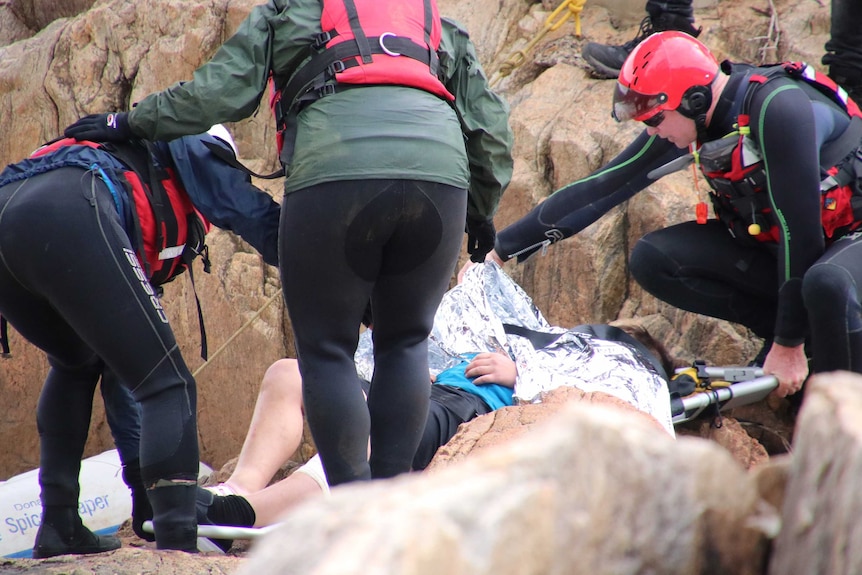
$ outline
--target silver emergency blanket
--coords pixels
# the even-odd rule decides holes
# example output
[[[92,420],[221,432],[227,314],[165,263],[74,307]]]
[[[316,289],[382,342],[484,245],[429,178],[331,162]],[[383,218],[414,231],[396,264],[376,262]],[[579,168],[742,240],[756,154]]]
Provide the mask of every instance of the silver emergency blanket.
[[[602,340],[591,336],[549,324],[527,294],[493,262],[475,265],[466,273],[463,282],[446,293],[436,313],[433,330],[429,338],[429,366],[433,375],[460,362],[463,354],[486,351],[506,354],[516,362],[518,374],[514,397],[521,403],[539,402],[542,393],[563,386],[574,386],[586,392],[602,391],[625,401],[658,420],[670,434],[674,435],[667,385],[661,376],[628,346],[622,343]],[[361,336],[355,359],[359,376],[370,381],[373,371],[371,332],[366,330]],[[516,325],[538,332],[560,334],[559,338],[542,348],[536,350],[528,338],[505,333],[504,324]]]

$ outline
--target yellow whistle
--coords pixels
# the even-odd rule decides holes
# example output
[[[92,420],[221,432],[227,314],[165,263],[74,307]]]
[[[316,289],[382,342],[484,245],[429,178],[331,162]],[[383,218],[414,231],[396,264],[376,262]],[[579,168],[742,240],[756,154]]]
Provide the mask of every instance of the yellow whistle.
[[[756,222],[748,226],[748,231],[749,235],[753,236],[757,236],[762,232],[761,228]]]

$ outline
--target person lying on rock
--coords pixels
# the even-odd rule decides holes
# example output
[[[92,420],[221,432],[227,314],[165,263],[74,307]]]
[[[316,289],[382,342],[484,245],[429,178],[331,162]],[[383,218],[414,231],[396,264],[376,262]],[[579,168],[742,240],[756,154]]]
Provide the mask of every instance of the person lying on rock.
[[[629,257],[631,275],[648,293],[680,309],[740,324],[765,340],[763,370],[779,379],[775,394],[779,398],[799,392],[809,372],[808,355],[813,373],[837,370],[862,371],[862,214],[856,205],[862,184],[862,111],[831,79],[802,63],[757,66],[719,61],[702,42],[680,31],[663,31],[651,35],[636,46],[622,65],[613,100],[613,117],[645,123],[645,130],[611,161],[588,176],[564,186],[497,235],[495,248],[487,257],[500,264],[513,258],[520,262],[550,245],[576,234],[660,178],[695,161],[708,182],[714,218],[703,201],[694,208],[696,219],[650,232],[637,241]]]
[[[280,207],[269,195],[252,185],[249,175],[226,163],[212,148],[234,155],[235,148],[227,129],[217,124],[209,132],[165,142],[134,139],[109,144],[97,139],[64,138],[43,146],[26,159],[6,167],[0,174],[0,312],[21,335],[45,352],[50,366],[35,413],[40,441],[41,520],[32,555],[37,558],[108,551],[121,546],[116,536],[94,534],[83,523],[79,513],[79,473],[90,424],[94,390],[107,367],[135,397],[124,413],[108,412],[130,424],[140,418],[138,457],[124,447],[124,479],[139,486],[152,507],[157,548],[197,552],[195,504],[199,462],[195,381],[180,351],[159,296],[160,286],[189,269],[195,256],[206,258],[204,237],[211,224],[235,232],[261,252],[267,264],[278,265],[277,237]],[[134,465],[137,477],[131,482],[129,465]],[[139,512],[149,515],[149,507],[138,505]]]
[[[539,401],[541,393],[568,384],[589,391],[604,391],[627,400],[656,417],[673,434],[669,413],[669,400],[665,379],[676,365],[663,346],[643,328],[632,323],[620,323],[621,328],[608,325],[583,325],[570,330],[548,326],[524,292],[491,262],[471,269],[462,283],[446,293],[436,315],[428,360],[433,369],[429,412],[412,467],[416,471],[426,468],[438,449],[454,436],[460,425],[479,416],[521,401]],[[321,461],[317,456],[284,479],[269,486],[272,477],[299,447],[303,431],[301,378],[295,359],[281,359],[272,364],[264,375],[252,421],[233,473],[223,484],[198,490],[198,521],[203,524],[261,527],[272,524],[292,506],[329,491]],[[367,382],[373,365],[369,342],[372,330],[364,331],[356,357],[357,369],[365,384],[365,393],[374,393]],[[226,550],[232,542],[221,540],[215,542]]]

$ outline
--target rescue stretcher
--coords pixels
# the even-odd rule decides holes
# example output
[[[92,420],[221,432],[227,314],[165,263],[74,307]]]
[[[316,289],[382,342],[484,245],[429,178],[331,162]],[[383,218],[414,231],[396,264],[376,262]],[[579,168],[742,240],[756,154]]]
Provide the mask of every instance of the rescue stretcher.
[[[762,368],[757,367],[737,366],[707,366],[701,362],[695,362],[692,367],[677,369],[674,379],[678,384],[681,376],[687,376],[695,386],[691,393],[671,394],[671,405],[672,421],[674,425],[695,419],[711,407],[713,411],[723,411],[761,401],[778,386],[778,381],[773,375],[764,375]]]

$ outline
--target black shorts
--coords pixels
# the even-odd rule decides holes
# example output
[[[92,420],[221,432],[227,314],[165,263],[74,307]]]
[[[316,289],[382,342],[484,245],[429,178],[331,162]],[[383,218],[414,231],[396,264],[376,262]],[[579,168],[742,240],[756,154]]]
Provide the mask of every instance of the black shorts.
[[[429,411],[423,434],[412,465],[414,470],[422,470],[429,464],[439,447],[446,444],[456,433],[460,425],[493,410],[479,396],[459,388],[450,386],[433,384],[431,388]]]

